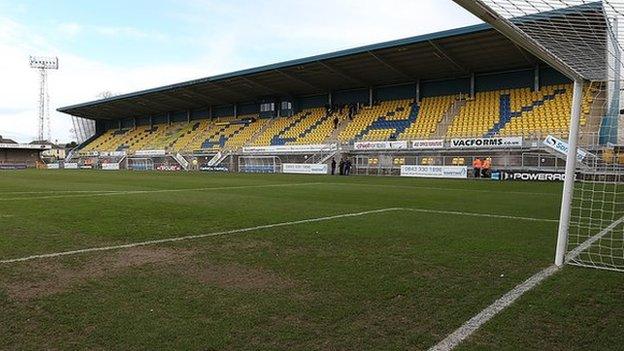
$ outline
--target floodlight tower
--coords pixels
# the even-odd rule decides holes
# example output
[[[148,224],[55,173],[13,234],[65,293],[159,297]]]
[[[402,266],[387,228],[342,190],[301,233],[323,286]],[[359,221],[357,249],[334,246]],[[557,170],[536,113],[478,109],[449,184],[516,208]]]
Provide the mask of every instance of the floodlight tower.
[[[30,56],[29,61],[30,67],[39,71],[40,78],[39,97],[39,103],[38,110],[39,114],[38,125],[38,141],[42,141],[45,140],[44,131],[47,126],[47,135],[50,140],[51,138],[51,134],[49,110],[49,98],[47,76],[47,70],[57,70],[59,66],[57,57],[52,57]]]

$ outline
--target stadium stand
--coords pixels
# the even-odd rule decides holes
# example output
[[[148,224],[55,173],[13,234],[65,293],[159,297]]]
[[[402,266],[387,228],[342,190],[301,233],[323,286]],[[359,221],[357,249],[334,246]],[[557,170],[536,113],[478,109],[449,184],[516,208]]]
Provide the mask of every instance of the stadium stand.
[[[272,139],[271,145],[294,144],[320,144],[324,142],[326,138],[330,135],[333,127],[332,122],[334,115],[327,113],[324,108],[315,108],[304,111],[305,117],[290,127],[287,127],[279,133],[276,137]]]
[[[341,142],[348,143],[361,140],[367,141],[390,140],[395,139],[411,126],[417,118],[419,113],[419,106],[411,100],[392,100],[381,102],[370,107],[364,107],[359,113],[354,116],[353,120],[340,134],[338,138]]]
[[[569,127],[569,118],[571,111],[572,85],[555,85],[542,88],[538,91],[532,91],[528,88],[482,92],[477,93],[474,99],[469,101],[452,123],[447,132],[447,137],[490,137],[498,135],[507,136],[520,136],[536,138],[540,138],[549,134],[562,137],[567,135]],[[592,101],[591,96],[586,88],[584,96],[583,111],[581,119],[581,126],[585,125]]]
[[[506,90],[498,91],[478,92],[474,99],[468,101],[466,105],[461,110],[456,118],[452,122],[447,132],[447,138],[468,137],[482,137],[499,121],[500,117],[501,104],[500,103],[501,97],[508,93]]]
[[[42,152],[49,151],[51,148],[49,144],[34,142],[27,144],[20,144],[11,139],[3,138],[0,134],[0,170],[5,170],[22,169],[34,167],[39,167],[43,165]]]
[[[419,116],[414,123],[401,134],[400,139],[425,139],[434,137],[440,123],[442,123],[445,114],[449,112],[454,102],[460,99],[460,95],[450,95],[452,96],[429,97],[423,99],[420,103],[420,107]]]
[[[108,130],[84,147],[81,151],[112,151],[167,150],[173,152],[204,150],[237,150],[252,141],[255,146],[302,144],[320,144],[330,141],[334,130],[333,122],[335,117],[346,125],[337,136],[339,142],[405,140],[441,137],[435,133],[440,130],[446,116],[452,117],[445,134],[446,138],[508,136],[521,136],[533,138],[541,138],[548,134],[565,137],[569,129],[568,120],[571,107],[572,91],[571,84],[547,86],[536,92],[526,88],[477,92],[474,99],[465,99],[465,95],[448,95],[423,98],[418,105],[409,99],[382,101],[370,107],[363,107],[349,120],[342,109],[329,114],[324,107],[305,109],[289,117],[259,118],[255,115],[221,117],[213,120],[206,119],[197,121],[145,126],[129,129]],[[591,88],[585,88],[581,126],[585,126],[594,100]],[[449,113],[456,102],[466,103],[458,109],[456,117]]]
[[[538,93],[530,92],[525,89],[515,92],[517,96],[512,107],[512,111],[522,111],[520,112],[511,112],[511,117],[508,123],[501,128],[499,134],[502,135],[517,135],[538,137],[542,137],[549,134],[566,138],[569,128],[569,116],[571,112],[572,89],[572,85],[561,85],[544,88]],[[584,90],[582,113],[580,123],[582,128],[586,125],[593,99],[592,94],[587,86]],[[525,106],[519,106],[522,102]]]
[[[416,164],[441,160],[425,153],[447,153],[448,164],[469,164],[468,157],[443,148],[454,138],[482,138],[502,136],[523,136],[522,147],[538,148],[541,143],[534,143],[549,134],[567,139],[572,93],[571,81],[555,69],[546,65],[526,51],[519,55],[517,46],[496,31],[486,26],[459,28],[451,34],[444,32],[374,45],[300,60],[251,69],[130,94],[104,101],[90,102],[58,109],[62,112],[96,121],[97,136],[90,139],[76,154],[94,158],[98,151],[126,151],[129,157],[139,150],[165,150],[168,156],[203,162],[213,159],[220,151],[230,155],[263,154],[278,150],[281,160],[287,160],[284,154],[294,149],[295,159],[308,151],[306,162],[323,162],[328,156],[318,144],[338,144],[338,154],[354,151],[353,143],[360,141],[403,141],[433,139],[429,142],[386,144],[396,148],[406,145],[409,152],[422,153]],[[581,145],[597,145],[602,138],[604,107],[608,98],[586,87],[583,102]],[[465,65],[464,69],[450,66],[432,42],[451,51],[455,60]],[[296,146],[301,148],[268,148],[241,150],[245,146]],[[370,144],[355,151],[361,153],[384,146]],[[465,67],[472,67],[473,74],[466,74]],[[465,50],[449,49],[454,46],[470,48]],[[423,61],[415,57],[429,57]],[[409,145],[425,145],[417,148]]]

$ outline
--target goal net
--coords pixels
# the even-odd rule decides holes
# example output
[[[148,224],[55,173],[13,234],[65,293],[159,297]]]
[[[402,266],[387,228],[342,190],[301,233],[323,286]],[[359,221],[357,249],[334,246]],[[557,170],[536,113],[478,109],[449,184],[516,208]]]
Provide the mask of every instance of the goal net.
[[[281,169],[281,165],[282,163],[279,157],[275,156],[240,156],[238,160],[238,171],[241,173],[279,173]]]
[[[565,118],[568,128],[566,140],[550,140],[560,150],[567,151],[566,180],[564,186],[559,228],[556,261],[558,265],[565,263],[611,270],[624,271],[624,149],[620,124],[622,72],[622,32],[619,27],[624,25],[624,0],[453,0],[458,4],[486,22],[532,55],[561,72],[574,82],[574,91],[569,102],[569,109],[554,112]]]

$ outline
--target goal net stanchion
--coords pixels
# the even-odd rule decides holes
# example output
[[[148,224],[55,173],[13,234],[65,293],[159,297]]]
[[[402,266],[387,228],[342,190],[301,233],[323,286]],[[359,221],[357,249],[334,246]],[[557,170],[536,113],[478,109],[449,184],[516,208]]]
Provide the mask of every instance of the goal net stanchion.
[[[622,62],[621,55],[623,41],[618,26],[624,19],[624,0],[453,0],[458,4],[486,22],[521,48],[565,75],[573,82],[574,89],[570,103],[567,143],[566,174],[562,199],[555,262],[559,266],[566,263],[609,270],[624,271],[624,166],[624,148],[616,145],[622,145],[619,121],[621,105]]]

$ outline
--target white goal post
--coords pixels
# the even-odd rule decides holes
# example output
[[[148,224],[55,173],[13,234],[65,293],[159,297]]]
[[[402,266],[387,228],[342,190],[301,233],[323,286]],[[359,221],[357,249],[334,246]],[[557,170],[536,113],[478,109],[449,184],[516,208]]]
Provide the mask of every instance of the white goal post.
[[[453,0],[458,4],[493,27],[520,47],[557,70],[574,82],[573,95],[570,108],[566,176],[562,197],[555,262],[559,267],[565,263],[624,272],[624,147],[622,147],[620,125],[622,69],[621,53],[623,40],[617,24],[624,19],[624,0]]]

